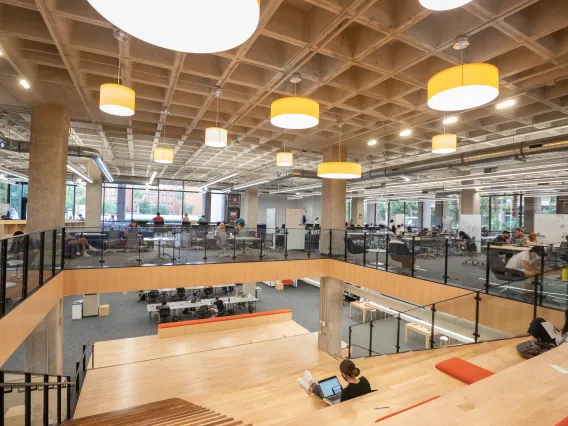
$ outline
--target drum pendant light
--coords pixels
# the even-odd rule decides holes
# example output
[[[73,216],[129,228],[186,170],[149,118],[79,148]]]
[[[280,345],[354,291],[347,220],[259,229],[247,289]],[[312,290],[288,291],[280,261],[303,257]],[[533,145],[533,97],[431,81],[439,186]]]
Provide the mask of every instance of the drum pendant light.
[[[471,2],[473,0],[420,0],[421,5],[426,8],[431,10],[440,11],[449,10],[457,8],[465,5]]]
[[[120,84],[121,55],[122,41],[126,40],[126,36],[124,33],[115,30],[115,38],[117,38],[119,42],[119,58],[117,80],[117,84],[108,83],[100,85],[100,97],[99,106],[100,110],[111,115],[127,117],[135,115],[135,92],[130,88]]]
[[[174,160],[174,150],[170,148],[165,147],[166,141],[166,117],[170,114],[168,109],[163,111],[164,121],[162,129],[163,135],[164,147],[155,147],[153,157],[154,162],[162,164],[172,164]]]
[[[277,166],[284,167],[289,167],[293,165],[293,154],[290,152],[286,151],[286,146],[287,134],[285,129],[284,136],[283,151],[278,153],[277,152],[276,161]]]
[[[457,148],[457,136],[454,134],[440,134],[432,137],[432,153],[439,154],[447,154],[451,153],[456,152]]]
[[[499,69],[493,65],[484,63],[473,63],[463,64],[463,56],[461,65],[452,67],[442,71],[432,77],[428,83],[428,104],[431,109],[442,111],[456,111],[474,108],[484,105],[494,100],[499,94]],[[462,51],[469,46],[469,42],[465,37],[454,44],[454,49]]]
[[[227,145],[228,136],[228,132],[226,129],[218,127],[218,119],[219,105],[218,107],[219,98],[223,93],[220,88],[215,88],[214,94],[217,100],[216,123],[215,127],[211,127],[206,129],[205,134],[205,145],[210,147],[217,148],[225,148]]]
[[[92,7],[101,15],[117,27],[137,38],[151,44],[164,48],[186,53],[212,53],[230,50],[242,44],[252,36],[258,27],[260,16],[260,0],[94,0],[88,0]]]
[[[296,85],[301,82],[301,78],[298,74],[294,74],[290,80],[294,85],[294,96],[278,99],[271,104],[271,117],[270,121],[274,126],[286,129],[305,129],[314,127],[319,124],[319,105],[316,101],[303,97],[296,96]]]
[[[338,179],[356,179],[361,177],[362,173],[362,167],[360,164],[346,161],[344,162],[338,161],[340,162],[323,162],[318,165],[317,174],[319,178]],[[343,123],[339,123],[340,132],[339,147],[339,159],[341,155],[341,144]]]

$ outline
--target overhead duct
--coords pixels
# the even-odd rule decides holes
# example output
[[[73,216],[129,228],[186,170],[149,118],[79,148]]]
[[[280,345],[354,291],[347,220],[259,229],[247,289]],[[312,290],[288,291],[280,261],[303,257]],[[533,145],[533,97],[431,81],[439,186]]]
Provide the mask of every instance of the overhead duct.
[[[114,182],[114,177],[106,165],[99,151],[89,147],[69,146],[68,149],[68,157],[75,157],[91,159],[100,170],[108,182]],[[30,142],[26,141],[19,141],[8,140],[2,147],[0,143],[0,148],[14,152],[23,153],[29,153],[30,147]]]
[[[443,158],[423,161],[397,166],[374,169],[363,173],[361,180],[365,181],[387,177],[388,178],[399,177],[438,169],[462,166],[469,166],[488,163],[518,157],[522,158],[540,154],[559,152],[568,152],[568,139],[564,136],[553,137],[534,141],[517,143],[512,146],[498,147],[464,153],[448,155]],[[466,175],[463,179],[467,179]]]

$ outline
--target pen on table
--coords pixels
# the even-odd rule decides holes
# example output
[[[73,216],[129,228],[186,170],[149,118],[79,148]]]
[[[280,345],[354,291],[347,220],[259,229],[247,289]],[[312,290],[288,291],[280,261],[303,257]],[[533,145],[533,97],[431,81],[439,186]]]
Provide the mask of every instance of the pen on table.
[[[385,406],[383,407],[377,407],[373,408],[376,410],[385,409],[391,408],[389,406]]]

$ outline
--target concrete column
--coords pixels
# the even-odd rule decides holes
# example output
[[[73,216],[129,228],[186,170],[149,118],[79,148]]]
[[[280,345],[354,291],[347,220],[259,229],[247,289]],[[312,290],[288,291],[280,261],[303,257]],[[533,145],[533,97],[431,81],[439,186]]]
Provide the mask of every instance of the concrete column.
[[[418,212],[417,225],[418,229],[422,230],[424,227],[423,216],[424,207],[424,203],[423,201],[419,201],[418,204]]]
[[[334,355],[341,356],[341,351],[343,316],[343,291],[344,282],[330,277],[321,277],[320,282],[320,301],[319,318],[318,345],[319,349]]]
[[[45,374],[45,373],[55,375],[63,373],[63,299],[61,299],[26,339],[23,344],[25,356],[25,362],[24,369],[31,372]]]
[[[568,196],[559,196],[558,195],[557,200],[556,214],[568,214]]]
[[[332,255],[343,255],[345,250],[344,237],[345,237],[346,199],[346,181],[339,179],[322,179],[322,207],[321,228],[323,231],[320,240],[320,252],[323,254],[328,254],[330,249],[329,244],[330,241],[328,231],[332,229],[332,244],[331,251]],[[347,154],[345,150],[339,151],[339,147],[333,146],[323,152],[323,162],[342,161],[346,161]]]
[[[258,187],[250,187],[245,189],[245,198],[243,207],[243,211],[241,216],[245,219],[246,223],[246,228],[255,229],[257,228],[258,220]]]
[[[479,192],[475,189],[463,189],[460,193],[460,202],[459,209],[460,215],[469,215],[480,214],[480,197]],[[473,181],[463,181],[462,184],[467,185],[478,183],[478,181]]]
[[[444,201],[435,201],[435,225],[437,226],[441,226],[443,221],[443,217],[449,215],[449,203]]]
[[[52,104],[43,104],[32,108],[30,140],[28,198],[28,206],[27,229],[31,233],[65,226],[65,214],[67,163],[69,127],[69,119],[67,110],[64,106]]]
[[[541,197],[529,197],[531,198],[523,197],[524,211],[524,217],[523,228],[527,234],[535,231],[535,215],[541,213],[542,209],[542,204]]]
[[[103,178],[100,170],[92,161],[88,161],[87,168],[88,176],[94,180],[92,184],[87,182],[86,187],[86,201],[85,224],[88,227],[94,227],[99,228],[101,225],[101,216],[102,184]]]
[[[364,226],[364,198],[353,198],[351,205],[351,218],[356,226]]]

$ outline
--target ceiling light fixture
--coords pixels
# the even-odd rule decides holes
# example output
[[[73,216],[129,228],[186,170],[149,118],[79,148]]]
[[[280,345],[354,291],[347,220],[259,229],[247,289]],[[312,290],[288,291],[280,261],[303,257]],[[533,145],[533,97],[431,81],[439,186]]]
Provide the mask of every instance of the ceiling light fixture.
[[[473,0],[419,0],[422,6],[428,9],[436,11],[442,11],[454,9],[465,5],[471,2]]]
[[[135,113],[135,92],[130,88],[120,84],[121,62],[122,42],[127,40],[127,35],[118,29],[114,29],[114,35],[118,42],[119,49],[117,81],[116,84],[110,83],[102,84],[100,87],[100,95],[99,106],[100,110],[108,114],[117,116],[126,117],[133,116]]]
[[[164,0],[160,1],[152,0],[87,0],[105,19],[135,37],[148,43],[168,49],[190,53],[212,53],[226,51],[236,47],[248,40],[255,33],[260,17],[260,0]]]
[[[157,171],[154,171],[151,176],[149,181],[148,184],[149,185],[151,186],[152,185],[155,178],[157,174]]]
[[[410,129],[406,129],[402,131],[401,130],[400,135],[401,137],[405,137],[410,135],[412,134],[412,130]]]
[[[27,180],[29,178],[25,175],[17,172],[14,172],[8,169],[0,167],[0,172],[4,174],[9,175],[23,179]]]
[[[205,134],[205,145],[210,147],[217,148],[225,148],[227,145],[228,136],[228,132],[226,129],[218,127],[219,102],[219,98],[224,94],[220,88],[215,88],[214,95],[217,101],[216,110],[216,122],[215,127],[211,127],[206,129]]]
[[[77,175],[84,180],[91,184],[94,182],[92,178],[91,178],[72,165],[73,164],[68,163],[67,166],[67,170]]]
[[[356,179],[361,177],[362,173],[362,166],[357,163],[345,161],[340,161],[336,162],[325,162],[318,164],[317,173],[318,177],[330,179]],[[338,158],[341,159],[341,151],[342,131],[343,123],[339,123],[338,126],[340,130],[339,145]]]
[[[284,132],[284,136],[283,151],[276,154],[276,162],[277,166],[282,167],[289,167],[293,165],[293,156],[292,152],[290,152],[286,151],[286,145],[287,137],[286,128]]]
[[[257,181],[245,183],[238,185],[233,188],[233,190],[238,190],[243,189],[254,186],[258,186],[262,184],[268,183],[271,181],[269,180],[264,180],[260,181]]]
[[[457,136],[454,134],[440,134],[432,137],[432,153],[439,154],[447,154],[451,153],[456,152],[457,148]]]
[[[164,136],[163,139],[164,147],[155,147],[153,156],[154,162],[162,164],[169,164],[173,163],[174,159],[174,150],[170,148],[165,147],[166,141],[166,118],[171,113],[167,109],[162,112],[163,116],[164,114],[164,119],[162,127],[162,131]]]
[[[284,193],[293,192],[311,189],[321,188],[323,184],[319,184],[307,185],[296,187],[285,189],[281,189],[269,191],[270,194],[277,194]]]
[[[219,177],[207,182],[207,183],[201,186],[201,189],[206,188],[215,184],[226,180],[236,176],[237,174],[237,172],[233,172],[229,174],[224,176]]]
[[[303,97],[296,96],[297,83],[301,82],[301,78],[298,74],[294,74],[290,80],[294,85],[294,96],[282,98],[271,103],[271,117],[270,122],[275,126],[280,128],[297,130],[315,127],[319,124],[319,105],[316,101]]]
[[[504,101],[496,105],[496,109],[501,110],[501,109],[505,109],[513,106],[517,103],[515,99],[511,99]]]
[[[458,121],[458,117],[456,116],[453,116],[446,118],[443,120],[443,124],[446,125],[453,124],[457,122]]]
[[[367,143],[370,147],[371,146],[377,145],[377,140],[375,139],[371,140]]]
[[[449,68],[438,73],[431,78],[428,83],[428,106],[434,110],[445,111],[456,111],[474,108],[484,105],[494,100],[499,94],[499,69],[493,65],[484,63],[463,63],[463,50],[470,46],[467,37],[461,37],[454,45],[454,49],[459,50],[462,56],[461,65]]]
[[[31,87],[27,80],[26,79],[22,79],[19,81],[21,86],[25,89],[29,89]]]

